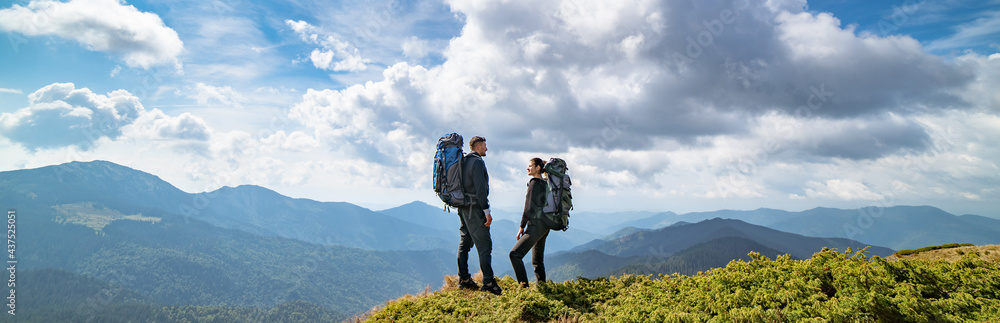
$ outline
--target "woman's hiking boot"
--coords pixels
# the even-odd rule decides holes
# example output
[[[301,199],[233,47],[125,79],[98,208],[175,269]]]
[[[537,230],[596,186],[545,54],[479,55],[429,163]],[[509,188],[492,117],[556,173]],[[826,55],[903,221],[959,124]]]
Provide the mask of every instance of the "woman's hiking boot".
[[[488,283],[485,283],[481,289],[479,290],[491,292],[496,295],[501,295],[502,291],[501,287],[497,284],[495,280]]]

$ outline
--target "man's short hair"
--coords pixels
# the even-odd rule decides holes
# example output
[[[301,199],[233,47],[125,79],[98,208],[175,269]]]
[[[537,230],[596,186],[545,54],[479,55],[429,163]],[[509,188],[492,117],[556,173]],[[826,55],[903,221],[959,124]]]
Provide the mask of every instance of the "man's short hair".
[[[474,136],[474,137],[470,139],[469,144],[470,149],[474,148],[475,145],[479,142],[484,142],[487,140],[486,139],[480,136]]]

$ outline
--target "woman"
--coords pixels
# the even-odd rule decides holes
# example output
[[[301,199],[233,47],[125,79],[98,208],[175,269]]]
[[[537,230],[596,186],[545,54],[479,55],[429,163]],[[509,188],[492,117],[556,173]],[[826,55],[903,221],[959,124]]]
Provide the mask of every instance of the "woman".
[[[530,248],[532,252],[532,263],[537,281],[541,282],[545,281],[545,273],[543,259],[545,241],[549,231],[548,227],[544,225],[539,217],[545,204],[546,183],[542,176],[545,162],[538,157],[531,159],[527,168],[528,174],[531,178],[527,184],[528,188],[526,196],[525,207],[523,212],[519,230],[517,234],[517,241],[509,254],[517,280],[521,287],[528,287],[528,281],[523,259]]]

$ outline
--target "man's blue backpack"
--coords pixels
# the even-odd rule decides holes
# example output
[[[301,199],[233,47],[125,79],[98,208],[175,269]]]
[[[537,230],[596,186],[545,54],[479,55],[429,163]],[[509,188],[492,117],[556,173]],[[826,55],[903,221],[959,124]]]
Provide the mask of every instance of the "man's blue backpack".
[[[435,192],[446,205],[446,210],[448,206],[458,208],[468,206],[471,202],[463,191],[462,184],[462,167],[464,155],[462,147],[463,147],[464,140],[462,136],[456,133],[450,133],[440,138],[437,145],[433,168],[433,187]]]

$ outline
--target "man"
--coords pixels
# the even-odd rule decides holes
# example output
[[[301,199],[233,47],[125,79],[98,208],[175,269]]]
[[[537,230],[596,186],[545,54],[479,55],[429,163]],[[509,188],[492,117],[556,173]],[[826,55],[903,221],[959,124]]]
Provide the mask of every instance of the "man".
[[[491,266],[491,257],[492,243],[489,228],[492,221],[488,199],[489,192],[487,171],[482,157],[486,156],[487,148],[485,138],[476,135],[469,142],[471,152],[465,156],[462,166],[463,170],[462,183],[465,193],[471,195],[471,205],[458,209],[461,221],[459,250],[458,255],[459,287],[467,289],[478,289],[500,295],[503,290],[497,285]],[[468,255],[473,245],[476,247],[483,276],[483,285],[481,289],[471,278],[468,267]]]

